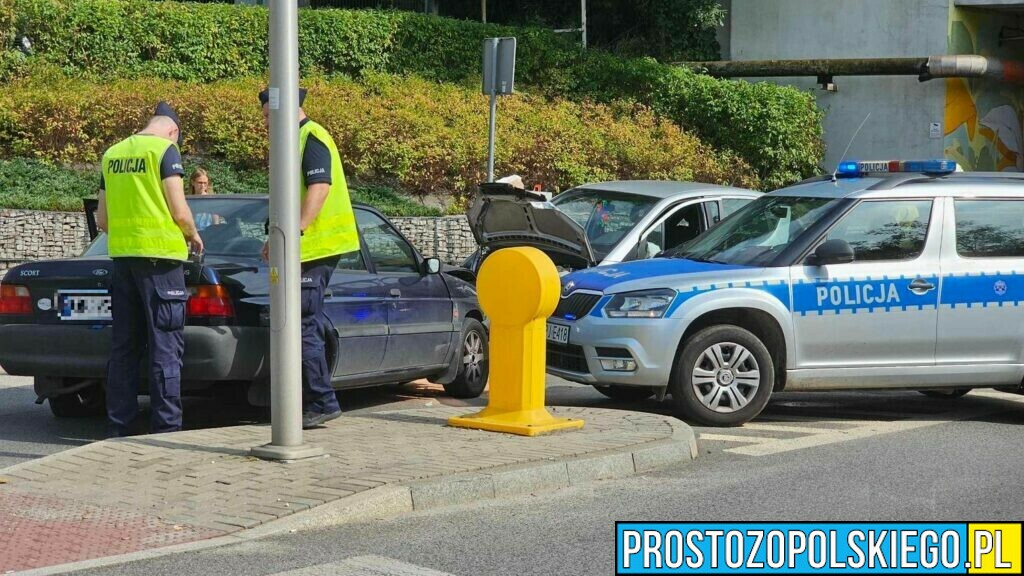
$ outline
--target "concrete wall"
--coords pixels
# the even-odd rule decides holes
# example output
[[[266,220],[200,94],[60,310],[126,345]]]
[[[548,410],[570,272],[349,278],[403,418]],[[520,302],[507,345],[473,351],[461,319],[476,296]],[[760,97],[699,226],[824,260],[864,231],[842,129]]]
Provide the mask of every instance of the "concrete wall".
[[[84,213],[73,213],[1,209],[0,214],[0,278],[9,268],[26,261],[65,258],[79,255],[88,243],[88,233]],[[477,247],[466,218],[462,216],[450,216],[441,218],[420,217],[390,218],[396,227],[411,241],[424,256],[436,256],[448,264],[461,264]]]
[[[923,57],[946,53],[950,7],[949,0],[731,0],[728,33],[729,53],[722,56],[736,60],[897,57]],[[827,147],[825,169],[833,170],[854,132],[870,111],[871,117],[852,147],[849,156],[862,159],[915,158],[942,157],[944,148],[942,124],[945,102],[945,84],[940,81],[921,83],[914,77],[837,77],[838,93],[821,91],[813,78],[779,78],[772,81],[815,91],[819,104],[827,113],[824,127]],[[937,132],[931,130],[931,123],[939,123]]]

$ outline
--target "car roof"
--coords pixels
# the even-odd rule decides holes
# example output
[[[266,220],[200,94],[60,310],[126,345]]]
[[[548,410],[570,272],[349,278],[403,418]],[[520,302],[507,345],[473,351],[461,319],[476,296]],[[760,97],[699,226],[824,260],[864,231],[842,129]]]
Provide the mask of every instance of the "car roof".
[[[710,193],[737,193],[742,196],[759,196],[761,193],[741,188],[693,182],[646,180],[630,180],[626,181],[614,181],[586,184],[574,188],[569,191],[590,190],[626,193],[663,199],[683,194],[703,195]]]
[[[800,196],[824,198],[866,198],[889,195],[897,189],[920,193],[930,188],[934,193],[936,185],[943,196],[966,196],[975,195],[980,188],[984,188],[986,192],[997,191],[1001,194],[1024,196],[1024,173],[1010,172],[959,172],[945,175],[931,175],[920,173],[905,173],[882,175],[877,174],[861,177],[840,177],[833,181],[830,175],[816,177],[769,193],[772,196]]]

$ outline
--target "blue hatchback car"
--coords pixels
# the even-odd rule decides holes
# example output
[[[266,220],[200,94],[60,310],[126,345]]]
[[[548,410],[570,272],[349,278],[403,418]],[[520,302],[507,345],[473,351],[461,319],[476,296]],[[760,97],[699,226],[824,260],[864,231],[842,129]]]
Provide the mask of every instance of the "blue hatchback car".
[[[435,258],[423,258],[411,244],[379,211],[358,204],[355,208],[362,248],[342,257],[331,280],[324,307],[334,327],[329,337],[329,359],[336,389],[398,383],[423,378],[442,384],[450,395],[463,398],[479,396],[488,378],[487,335],[471,272],[444,266]],[[0,364],[9,374],[34,377],[38,403],[47,400],[56,416],[79,416],[98,412],[102,406],[102,390],[110,344],[110,260],[106,255],[106,238],[91,227],[95,239],[80,258],[27,263],[9,270],[0,284]],[[268,216],[268,198],[264,195],[189,197],[189,205],[199,221],[215,223],[201,231],[207,251],[203,264],[186,263],[186,281],[190,291],[185,332],[186,346],[182,376],[184,393],[235,383],[247,386],[249,401],[257,406],[269,404],[269,282],[267,265],[260,258]]]

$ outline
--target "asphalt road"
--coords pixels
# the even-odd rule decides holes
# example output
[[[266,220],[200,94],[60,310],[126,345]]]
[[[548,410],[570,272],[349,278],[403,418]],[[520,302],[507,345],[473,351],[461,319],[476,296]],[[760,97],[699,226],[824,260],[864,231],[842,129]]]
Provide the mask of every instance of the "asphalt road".
[[[679,468],[619,481],[611,481],[545,494],[274,537],[257,542],[90,571],[82,574],[167,575],[186,573],[221,574],[272,574],[303,567],[314,567],[312,573],[328,572],[327,567],[372,555],[449,574],[596,574],[612,572],[613,530],[615,520],[1018,520],[1024,516],[1024,449],[1024,397],[977,390],[960,400],[934,400],[912,392],[865,392],[781,394],[753,424],[731,429],[696,428],[702,455],[697,461]],[[0,377],[0,449],[3,465],[100,437],[101,421],[57,421],[46,408],[33,406],[25,380]],[[397,388],[344,393],[343,403],[348,411],[393,409],[450,401],[433,386],[413,385]],[[549,383],[549,403],[667,411],[667,406],[650,400],[634,404],[613,403],[588,388],[554,380]],[[259,412],[226,414],[213,399],[195,399],[187,407],[190,426],[213,426],[259,420]]]

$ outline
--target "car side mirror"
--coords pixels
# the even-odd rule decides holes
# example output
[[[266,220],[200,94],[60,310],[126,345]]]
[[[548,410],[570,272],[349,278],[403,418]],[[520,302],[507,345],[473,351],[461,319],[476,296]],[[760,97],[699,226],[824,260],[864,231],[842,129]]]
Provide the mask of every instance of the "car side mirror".
[[[821,266],[833,264],[839,264],[850,263],[855,260],[855,253],[852,247],[847,241],[840,239],[832,239],[825,242],[818,246],[814,253],[806,260],[806,264],[814,266]]]
[[[441,267],[441,261],[437,258],[427,258],[424,264],[424,268],[427,274],[431,275],[440,273]]]

